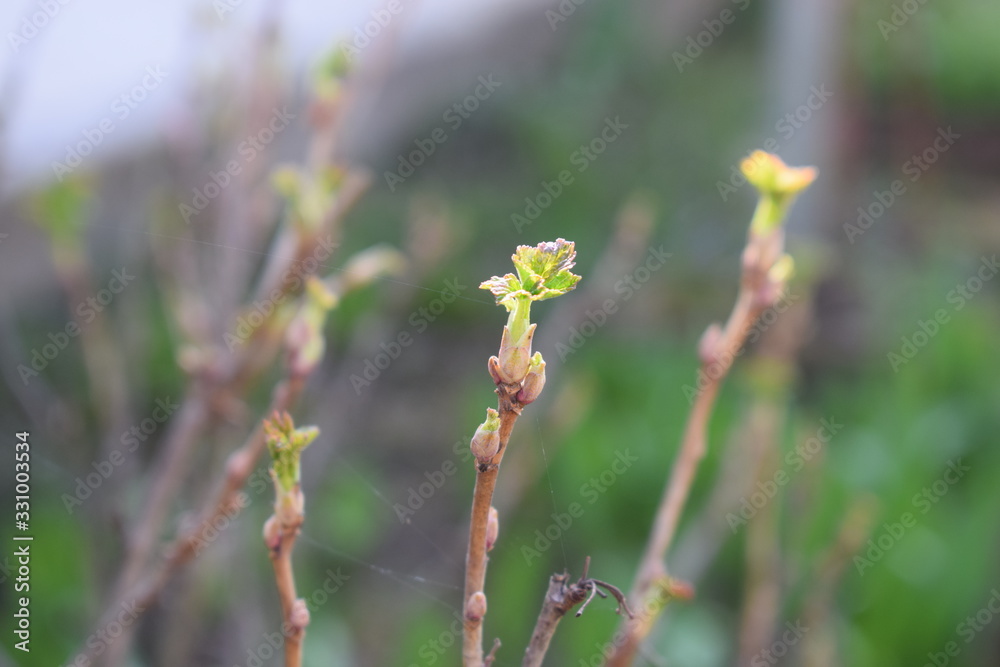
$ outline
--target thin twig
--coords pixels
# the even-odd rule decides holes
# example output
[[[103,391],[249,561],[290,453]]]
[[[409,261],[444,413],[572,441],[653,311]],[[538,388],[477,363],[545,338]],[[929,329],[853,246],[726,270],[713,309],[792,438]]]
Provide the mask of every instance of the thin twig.
[[[707,355],[702,359],[701,375],[707,381],[697,395],[686,425],[681,444],[670,477],[654,519],[652,533],[643,556],[630,599],[644,611],[635,622],[626,624],[622,629],[624,637],[607,663],[610,667],[624,667],[631,664],[639,644],[651,630],[664,606],[662,596],[670,586],[664,561],[677,529],[680,517],[691,489],[698,466],[706,451],[707,429],[719,388],[739,350],[744,344],[748,331],[762,310],[756,295],[759,287],[745,275],[735,305],[712,355]]]
[[[497,386],[498,402],[500,448],[488,464],[477,465],[467,557],[464,598],[466,605],[473,594],[483,590],[485,583],[487,559],[486,536],[490,508],[500,465],[514,425],[522,409],[515,397],[521,386],[501,384]],[[482,641],[482,618],[464,614],[463,665],[478,667],[484,664]]]
[[[285,667],[300,667],[302,660],[302,644],[309,619],[308,610],[304,602],[297,597],[291,558],[292,551],[304,517],[300,513],[297,522],[290,525],[281,527],[281,537],[277,547],[270,550],[270,556],[275,574],[283,616],[282,633],[284,637]]]
[[[262,354],[258,346],[251,355],[248,348],[254,347],[255,340],[251,337],[244,350],[227,357],[216,372],[197,376],[167,434],[163,449],[163,461],[129,543],[125,562],[113,587],[108,608],[101,620],[102,626],[114,619],[122,601],[142,600],[151,604],[167,582],[172,571],[190,559],[192,536],[183,534],[176,540],[164,567],[144,580],[144,573],[150,562],[171,502],[189,466],[190,459],[202,433],[216,415],[214,409],[220,400],[233,397],[247,388],[254,376],[245,369],[252,366],[259,372],[272,358],[278,347],[272,347],[269,354]],[[200,527],[229,508],[236,493],[227,478],[222,495],[201,513]],[[301,379],[289,381],[289,385],[276,391],[276,403],[288,403],[277,407],[289,407],[300,391]],[[354,202],[363,190],[367,181],[359,175],[344,194],[348,201]],[[136,624],[131,624],[115,642],[115,654],[123,655]],[[313,245],[300,245],[294,256],[287,260],[289,269],[311,252]],[[254,434],[247,444],[259,457],[263,444],[261,434]],[[333,205],[338,214],[330,219],[331,226],[348,210],[340,198]],[[279,272],[276,284],[287,290]],[[239,487],[253,471],[252,462]],[[82,652],[89,657],[91,649],[87,648]],[[236,482],[241,475],[234,475],[232,482]]]
[[[215,500],[204,508],[198,520],[178,534],[167,551],[166,557],[146,579],[135,587],[135,594],[131,596],[141,608],[145,608],[154,602],[169,581],[173,573],[197,555],[203,543],[203,537],[220,517],[232,515],[238,505],[239,495],[247,480],[253,472],[265,448],[265,439],[262,427],[258,425],[241,447],[229,456],[225,470],[225,478]],[[275,388],[270,405],[264,414],[289,411],[301,394],[306,378],[301,376],[290,376]]]
[[[760,194],[741,259],[742,270],[739,292],[734,306],[723,330],[714,324],[706,331],[699,345],[701,363],[699,384],[704,384],[696,394],[670,478],[655,516],[651,535],[633,587],[632,600],[642,611],[639,622],[627,624],[607,664],[613,667],[624,667],[632,662],[640,642],[650,632],[675,584],[667,576],[665,557],[674,537],[699,464],[706,451],[707,429],[719,388],[745,341],[750,328],[765,309],[774,304],[784,289],[792,266],[792,258],[784,254],[784,234],[782,223],[794,198],[816,178],[814,168],[790,168],[776,156],[757,151],[741,164],[741,169]]]
[[[466,574],[463,607],[464,614],[463,667],[483,667],[482,628],[487,606],[484,591],[492,499],[499,469],[514,425],[524,406],[538,399],[545,383],[545,363],[540,352],[531,353],[532,338],[537,325],[529,323],[531,301],[555,297],[574,289],[581,277],[570,272],[575,265],[575,244],[560,238],[553,242],[541,243],[534,247],[519,245],[512,259],[519,276],[532,276],[520,279],[511,274],[502,277],[494,276],[479,287],[488,289],[508,311],[508,323],[504,328],[498,355],[489,358],[488,370],[496,385],[498,410],[487,409],[487,419],[476,432],[470,445],[476,457],[476,476],[466,564]]]
[[[502,644],[499,638],[495,638],[493,646],[490,652],[486,657],[484,661],[484,667],[489,667],[493,664],[496,659],[496,654]]]

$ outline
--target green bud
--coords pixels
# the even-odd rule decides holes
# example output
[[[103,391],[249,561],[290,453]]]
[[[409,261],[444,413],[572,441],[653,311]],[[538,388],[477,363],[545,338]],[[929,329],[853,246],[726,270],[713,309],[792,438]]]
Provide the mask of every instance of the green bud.
[[[278,496],[289,494],[296,490],[301,476],[301,468],[300,461],[301,453],[319,434],[319,428],[311,427],[295,428],[291,416],[286,413],[275,413],[270,420],[265,420],[263,426],[267,445],[273,460],[272,473]]]
[[[760,198],[751,223],[751,234],[765,235],[781,226],[794,199],[814,181],[818,171],[812,167],[793,168],[788,166],[776,155],[757,150],[741,162],[741,170],[748,180],[760,192]]]
[[[293,374],[305,375],[311,372],[321,361],[325,348],[325,340],[323,330],[328,313],[337,303],[336,295],[331,292],[320,279],[310,275],[307,281],[304,301],[298,313],[288,326],[285,339],[285,343],[289,353],[288,366]]]
[[[478,427],[471,441],[470,446],[472,452],[479,461],[489,461],[500,449],[500,437],[499,433],[500,423],[498,412],[492,408],[488,408],[486,420]]]
[[[292,166],[281,166],[272,173],[272,183],[276,190],[285,198],[292,223],[303,232],[314,232],[321,228],[325,216],[331,207],[343,177],[343,172],[335,168],[327,168],[314,173],[309,173]]]
[[[488,289],[495,297],[498,305],[503,305],[508,311],[508,320],[501,345],[496,373],[491,363],[491,372],[496,380],[511,384],[520,383],[526,375],[531,354],[531,339],[535,326],[530,321],[530,307],[532,302],[556,297],[574,289],[581,277],[569,271],[575,266],[575,244],[560,238],[553,242],[540,243],[536,246],[519,246],[512,258],[517,273],[493,277],[480,285],[480,289]]]
[[[498,305],[504,305],[509,311],[513,311],[519,299],[530,301],[539,301],[562,295],[575,288],[581,277],[569,271],[575,266],[575,244],[560,238],[553,242],[546,242],[533,246],[519,246],[512,258],[517,274],[507,274],[501,277],[495,276],[481,284],[479,288],[490,290],[496,298]]]

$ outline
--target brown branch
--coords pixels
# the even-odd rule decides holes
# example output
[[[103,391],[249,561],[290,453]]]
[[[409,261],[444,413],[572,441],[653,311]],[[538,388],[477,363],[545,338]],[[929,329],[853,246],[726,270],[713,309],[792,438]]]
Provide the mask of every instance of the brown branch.
[[[578,581],[567,586],[568,573],[552,575],[539,616],[522,663],[523,667],[541,667],[555,631],[563,616],[579,604],[584,603],[575,615],[579,617],[596,594],[603,598],[607,597],[606,590],[619,602],[617,613],[625,612],[631,620],[633,615],[622,592],[616,587],[605,582],[587,577],[590,560],[588,556],[585,562],[583,575]]]
[[[746,264],[746,258],[738,297],[725,327],[721,332],[710,328],[702,342],[700,376],[705,379],[705,384],[696,395],[669,480],[654,518],[652,532],[641,562],[630,598],[633,604],[642,609],[651,608],[651,613],[642,613],[636,622],[625,624],[621,630],[623,636],[607,663],[611,667],[624,667],[631,664],[642,640],[649,634],[663,608],[663,593],[671,588],[664,560],[674,537],[700,462],[705,455],[708,425],[719,389],[739,351],[743,347],[748,332],[768,302],[760,297],[763,290],[768,287],[765,269],[760,265]],[[747,246],[748,251],[755,246],[753,236]],[[773,263],[773,253],[766,253],[769,262]]]
[[[309,616],[305,601],[297,597],[291,558],[292,551],[304,517],[299,512],[296,520],[289,524],[280,526],[280,538],[276,546],[270,549],[270,555],[275,575],[282,611],[283,622],[281,630],[284,637],[285,667],[300,667],[302,660],[302,643],[309,620]]]
[[[189,468],[192,455],[201,435],[219,415],[219,406],[239,396],[272,360],[278,346],[261,342],[258,334],[269,327],[261,326],[241,349],[198,371],[190,383],[178,415],[167,434],[163,447],[153,468],[156,472],[151,489],[127,540],[123,564],[113,585],[108,607],[102,618],[102,626],[114,618],[119,602],[136,600],[132,593],[139,593],[146,602],[154,601],[173,570],[191,558],[190,533],[177,539],[164,567],[142,580],[157,547],[172,502]],[[368,187],[371,179],[366,170],[348,169],[343,175],[339,191],[314,233],[299,233],[286,248],[269,254],[255,292],[259,298],[270,297],[276,291],[288,296],[285,277],[317,246],[323,231],[333,235],[334,246],[338,245],[339,223]],[[323,112],[314,114],[314,131],[308,151],[307,165],[314,173],[327,166],[331,159],[338,128],[346,109],[350,89],[347,85],[336,100],[327,99],[317,106],[329,106]],[[253,466],[247,465],[246,476],[228,469],[241,463],[230,458],[220,499],[202,513],[199,528],[232,507],[231,500],[239,490],[231,488],[242,475],[244,483]],[[129,625],[105,655],[106,664],[114,666],[122,661],[137,623]],[[91,649],[85,648],[83,654],[93,659]],[[259,455],[262,442],[251,448]],[[254,444],[260,436],[256,433],[249,440]]]
[[[101,626],[114,619],[120,601],[143,601],[147,604],[154,602],[174,570],[192,557],[198,535],[206,524],[231,509],[233,500],[252,470],[264,444],[262,433],[255,431],[240,451],[249,452],[253,456],[243,455],[249,462],[230,459],[227,463],[226,477],[220,497],[203,511],[195,533],[188,531],[177,538],[164,566],[144,580],[143,576],[150,563],[172,500],[188,469],[191,457],[202,433],[216,415],[216,407],[220,401],[233,396],[248,387],[254,375],[247,368],[262,369],[277,351],[278,345],[272,345],[265,355],[257,345],[252,355],[243,349],[223,360],[218,369],[199,374],[181,405],[178,416],[168,432],[161,456],[162,460],[145,505],[127,547],[125,562],[113,587],[108,608],[102,619]],[[272,407],[288,409],[300,392],[304,378],[291,376],[286,383],[276,388]],[[131,624],[109,651],[108,664],[117,664],[127,649],[135,624]],[[310,245],[301,245],[288,263],[289,269],[312,250]],[[251,338],[245,348],[253,347],[256,341]],[[350,193],[352,200],[360,191]],[[90,656],[90,648],[82,652]]]
[[[139,606],[144,608],[153,603],[170,580],[172,574],[198,554],[203,536],[219,517],[231,516],[239,505],[239,495],[247,480],[253,472],[265,448],[265,439],[262,426],[258,425],[240,448],[229,455],[225,469],[225,476],[215,500],[203,509],[198,520],[179,533],[167,550],[167,554],[162,563],[141,583],[137,585],[133,597]],[[289,411],[301,394],[306,378],[301,376],[290,376],[275,388],[270,405],[264,414]]]
[[[513,384],[501,384],[497,386],[498,402],[500,448],[488,464],[477,464],[468,549],[467,553],[464,598],[464,613],[463,664],[467,667],[481,667],[484,663],[482,643],[482,616],[468,614],[468,603],[474,593],[484,590],[487,560],[486,537],[489,512],[500,466],[514,425],[523,408],[515,399],[521,385]]]

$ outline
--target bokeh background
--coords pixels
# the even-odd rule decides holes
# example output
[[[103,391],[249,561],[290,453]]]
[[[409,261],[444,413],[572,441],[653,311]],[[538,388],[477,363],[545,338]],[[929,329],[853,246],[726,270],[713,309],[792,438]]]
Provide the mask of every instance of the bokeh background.
[[[518,664],[552,572],[578,574],[587,555],[594,576],[628,589],[685,422],[699,335],[731,309],[754,195],[734,177],[740,159],[759,146],[820,170],[820,178],[793,208],[788,241],[798,267],[785,311],[758,328],[724,386],[711,425],[711,442],[668,562],[671,574],[696,586],[695,599],[671,605],[637,663],[655,665],[996,665],[1000,659],[1000,449],[997,252],[1000,247],[1000,54],[995,37],[1000,5],[984,0],[701,2],[366,2],[345,6],[308,2],[4,3],[0,69],[3,202],[0,206],[0,424],[5,444],[3,535],[13,532],[13,434],[32,433],[32,652],[14,650],[12,572],[3,560],[0,664],[69,665],[99,625],[130,531],[161,468],[171,420],[150,423],[158,402],[181,402],[193,361],[220,355],[278,235],[283,205],[268,176],[280,164],[305,164],[320,119],[309,101],[317,92],[333,96],[339,116],[330,162],[371,171],[369,189],[344,217],[336,250],[318,270],[336,278],[357,253],[378,245],[389,272],[346,294],[328,319],[326,355],[292,414],[323,431],[306,455],[307,524],[294,556],[300,594],[311,597],[335,573],[340,588],[314,607],[305,650],[307,665],[455,665],[460,661],[457,627],[473,474],[466,442],[494,398],[484,362],[496,350],[505,316],[478,282],[509,270],[513,247],[563,237],[577,242],[580,288],[534,309],[549,386],[518,422],[495,496],[502,528],[488,571],[486,640],[503,639],[496,665]],[[280,665],[265,641],[280,625],[274,581],[259,532],[270,506],[270,487],[247,487],[249,503],[196,559],[176,574],[116,655],[127,665]],[[279,358],[222,408],[199,440],[161,536],[162,544],[212,496],[226,459],[255,426],[282,371]],[[559,627],[547,665],[595,665],[618,622],[612,603],[600,600]],[[242,170],[187,222],[182,210],[232,159]],[[83,329],[35,376],[21,370],[72,321]],[[386,177],[437,130],[445,139],[401,183]],[[78,506],[64,500],[118,450],[122,461]],[[123,269],[135,278],[98,311],[81,307]],[[403,331],[413,338],[369,383],[356,380]],[[293,117],[250,157],[245,145],[284,108]],[[593,160],[580,154],[615,119],[622,127]],[[554,199],[541,196],[565,169],[573,179]],[[132,446],[121,436],[144,423],[153,432]],[[570,525],[556,518],[574,503],[584,510]],[[334,85],[330,56],[350,65]],[[807,628],[788,642],[785,623]],[[837,433],[814,439],[831,422]]]

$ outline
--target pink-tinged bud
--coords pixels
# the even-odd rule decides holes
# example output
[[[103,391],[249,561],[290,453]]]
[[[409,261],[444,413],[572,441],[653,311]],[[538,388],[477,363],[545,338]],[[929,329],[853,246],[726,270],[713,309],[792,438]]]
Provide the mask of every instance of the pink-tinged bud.
[[[498,537],[499,529],[499,525],[498,512],[495,508],[491,506],[489,512],[486,531],[486,550],[490,552],[495,544]]]
[[[289,621],[292,626],[299,629],[304,629],[309,625],[310,619],[310,614],[305,600],[301,598],[297,598],[294,602],[289,615]]]
[[[470,596],[467,603],[465,613],[465,617],[468,621],[477,622],[481,621],[487,612],[487,602],[485,594],[481,591],[477,591]]]
[[[514,340],[508,327],[504,328],[498,359],[498,374],[503,382],[509,384],[520,384],[527,374],[530,366],[532,340],[536,325],[532,323],[525,331],[518,340]]]
[[[472,452],[480,462],[487,462],[496,455],[500,447],[500,438],[499,433],[500,421],[496,409],[488,408],[486,420],[478,427],[471,441],[470,446]]]
[[[502,384],[503,380],[499,373],[499,361],[497,356],[491,356],[488,361],[488,370],[495,384],[498,385]]]
[[[723,333],[719,324],[713,323],[706,329],[701,338],[698,345],[698,354],[700,362],[707,366],[717,362],[719,351],[719,346],[722,341]]]
[[[531,358],[528,372],[516,397],[517,401],[522,405],[529,404],[537,399],[545,385],[545,362],[541,356],[540,352],[536,352]]]
[[[232,453],[227,460],[225,469],[227,480],[240,488],[252,472],[255,461],[254,455],[248,451],[241,449]]]
[[[277,518],[273,515],[264,523],[263,535],[266,546],[271,550],[277,549],[280,544],[281,537],[281,533]]]

